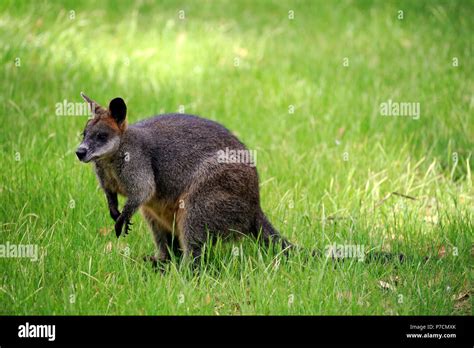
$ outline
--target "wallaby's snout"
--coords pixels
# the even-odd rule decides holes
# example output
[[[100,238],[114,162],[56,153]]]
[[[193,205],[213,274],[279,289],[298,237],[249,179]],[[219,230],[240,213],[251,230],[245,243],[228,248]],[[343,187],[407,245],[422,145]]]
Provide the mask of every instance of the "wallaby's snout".
[[[82,161],[85,157],[87,153],[87,151],[84,147],[80,146],[76,151],[76,156],[77,154],[78,159]]]

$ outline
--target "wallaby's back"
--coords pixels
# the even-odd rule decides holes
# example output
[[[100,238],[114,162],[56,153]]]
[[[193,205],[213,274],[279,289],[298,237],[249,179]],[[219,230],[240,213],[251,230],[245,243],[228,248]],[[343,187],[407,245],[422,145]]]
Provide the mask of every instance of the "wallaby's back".
[[[217,160],[217,152],[226,148],[234,150],[246,150],[245,146],[228,130],[216,122],[192,115],[180,114],[164,114],[140,121],[128,127],[133,131],[132,136],[139,136],[143,143],[144,149],[150,156],[158,191],[160,195],[175,199],[185,189],[190,185],[197,174],[210,175],[212,170],[218,170],[218,165],[210,159]],[[237,163],[232,165],[245,167],[248,175],[254,177],[255,182],[258,186],[257,169],[246,164]],[[221,162],[221,166],[228,165]]]

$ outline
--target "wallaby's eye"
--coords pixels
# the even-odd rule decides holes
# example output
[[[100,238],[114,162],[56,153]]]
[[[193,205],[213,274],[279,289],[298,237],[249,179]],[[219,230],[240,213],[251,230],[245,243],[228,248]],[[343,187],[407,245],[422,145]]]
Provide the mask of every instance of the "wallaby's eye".
[[[106,133],[101,132],[97,134],[97,139],[101,141],[105,141],[106,140],[108,135],[106,134],[108,133]]]

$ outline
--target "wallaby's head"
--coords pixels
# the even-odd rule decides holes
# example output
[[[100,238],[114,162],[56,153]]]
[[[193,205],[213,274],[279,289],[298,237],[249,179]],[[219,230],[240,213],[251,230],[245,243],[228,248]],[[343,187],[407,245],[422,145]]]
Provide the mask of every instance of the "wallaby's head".
[[[121,137],[127,126],[126,121],[126,114],[127,110],[125,102],[122,98],[116,98],[111,101],[108,108],[104,108],[81,92],[81,96],[88,104],[93,116],[86,124],[83,134],[83,139],[76,152],[76,154],[80,161],[85,163],[112,156],[119,148]]]

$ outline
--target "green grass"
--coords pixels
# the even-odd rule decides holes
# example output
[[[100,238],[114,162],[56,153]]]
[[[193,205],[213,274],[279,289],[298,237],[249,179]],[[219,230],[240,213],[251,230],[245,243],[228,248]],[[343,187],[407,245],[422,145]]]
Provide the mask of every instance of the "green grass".
[[[202,314],[209,315],[244,314],[472,315],[473,192],[472,188],[473,110],[473,38],[474,1],[259,1],[180,1],[142,1],[136,4],[91,1],[23,2],[6,0],[0,4],[0,108],[2,119],[0,131],[0,244],[38,244],[41,257],[36,263],[24,258],[0,258],[0,314]],[[198,277],[176,259],[164,274],[156,273],[140,260],[155,249],[144,221],[137,213],[131,235],[118,241],[110,230],[114,226],[91,167],[78,162],[74,154],[86,117],[56,117],[55,105],[65,99],[79,103],[81,90],[103,104],[120,95],[127,100],[130,123],[161,112],[175,112],[183,104],[185,111],[216,120],[235,132],[251,149],[257,149],[263,208],[275,226],[293,242],[309,249],[334,243],[363,245],[367,249],[405,253],[407,262],[369,263],[353,260],[337,263],[295,255],[286,260],[277,253],[263,250],[251,239],[210,247]],[[379,104],[389,100],[421,103],[421,118],[380,116]],[[181,8],[185,10],[185,20],[178,19]],[[295,12],[294,20],[288,20],[289,9]],[[416,198],[408,199],[391,193],[396,192]],[[397,18],[399,9],[404,11],[402,21]],[[349,58],[349,66],[343,66],[343,58]],[[460,65],[453,66],[455,56]]]

